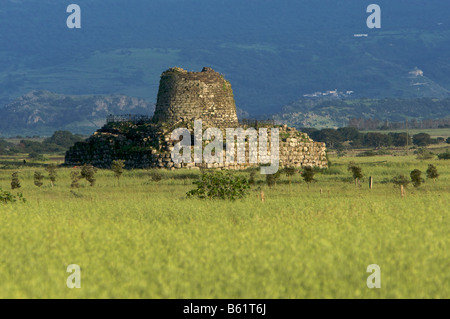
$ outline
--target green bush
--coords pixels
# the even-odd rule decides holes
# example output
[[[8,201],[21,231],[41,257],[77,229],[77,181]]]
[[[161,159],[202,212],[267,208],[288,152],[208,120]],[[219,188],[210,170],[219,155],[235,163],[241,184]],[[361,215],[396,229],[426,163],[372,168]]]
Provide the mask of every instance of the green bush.
[[[48,173],[49,175],[49,180],[50,178],[52,188],[53,188],[56,181],[58,175],[57,174],[57,168],[56,164],[52,163],[53,164],[49,164],[45,169]]]
[[[316,180],[314,178],[315,173],[314,168],[309,166],[305,166],[307,167],[304,167],[302,172],[301,174],[305,182],[307,183],[309,189],[309,187],[310,183]]]
[[[420,160],[427,160],[432,159],[435,155],[429,151],[425,148],[419,148],[418,150],[413,153],[417,154],[417,159]]]
[[[157,182],[161,181],[163,179],[163,175],[157,171],[153,171],[151,174],[151,177],[152,181]]]
[[[444,153],[438,154],[438,158],[441,160],[446,160],[450,159],[450,151],[448,151]]]
[[[21,188],[21,186],[19,178],[19,171],[18,173],[17,171],[12,174],[11,187],[12,190],[16,189]]]
[[[71,182],[72,180],[70,187],[73,188],[79,188],[79,182],[81,178],[81,175],[79,170],[77,169],[78,170],[73,170],[70,175],[71,177]]]
[[[402,185],[405,187],[407,187],[409,185],[410,181],[407,177],[401,174],[396,176],[395,176],[392,181],[393,183],[399,187]]]
[[[388,150],[384,149],[381,149],[377,151],[376,154],[377,155],[381,156],[386,155],[392,155],[392,152]]]
[[[427,178],[435,180],[439,177],[439,174],[437,169],[434,165],[430,164],[429,164],[426,172],[427,176]]]
[[[13,194],[7,191],[3,191],[0,187],[0,204],[14,203],[18,201],[20,201],[25,203],[26,201],[26,199],[24,198],[22,193],[18,193],[17,195],[13,195]]]
[[[123,173],[123,172],[125,165],[125,161],[123,160],[114,160],[112,163],[112,164],[111,168],[115,175],[118,181],[118,185],[120,186],[120,178]]]
[[[357,166],[354,162],[350,162],[348,166],[347,170],[352,173],[352,176],[355,182],[355,186],[357,184],[360,184],[360,180],[362,179],[363,175],[361,167]]]
[[[422,177],[421,176],[422,172],[420,170],[416,169],[414,169],[410,174],[411,180],[414,187],[419,187],[424,181]]]
[[[255,179],[256,175],[256,170],[251,170],[249,180],[249,185],[255,185],[256,181]]]
[[[96,181],[95,175],[97,171],[97,170],[94,166],[85,164],[85,165],[82,166],[81,171],[81,178],[83,178],[87,180],[90,184],[90,186],[94,186]]]
[[[44,177],[41,172],[35,171],[34,174],[34,185],[38,187],[41,187],[43,184],[42,179],[43,181]]]
[[[44,155],[37,153],[39,152],[33,151],[29,153],[28,158],[32,160],[41,161],[46,161],[47,159]]]
[[[281,174],[279,170],[277,173],[273,174],[267,174],[266,177],[266,182],[267,184],[270,188],[274,186],[279,178]]]
[[[287,176],[289,181],[289,185],[291,184],[291,180],[293,176],[297,173],[297,169],[294,167],[286,167],[283,169],[283,173]]]
[[[197,188],[186,193],[188,197],[193,197],[195,196],[202,199],[211,199],[234,200],[241,198],[243,198],[248,195],[250,187],[249,182],[244,176],[235,176],[228,172],[225,174],[220,171],[214,171],[216,172],[202,174],[199,180],[192,182]]]

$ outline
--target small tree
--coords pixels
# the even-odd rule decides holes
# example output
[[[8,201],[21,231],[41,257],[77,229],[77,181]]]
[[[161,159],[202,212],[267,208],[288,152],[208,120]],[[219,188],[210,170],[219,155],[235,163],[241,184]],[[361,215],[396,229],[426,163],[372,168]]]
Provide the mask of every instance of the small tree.
[[[304,180],[307,184],[309,190],[310,183],[316,180],[314,178],[315,172],[313,168],[314,167],[305,166],[307,167],[304,167],[302,172],[301,175]]]
[[[95,185],[96,180],[95,178],[95,174],[97,170],[95,167],[90,164],[84,164],[81,170],[81,178],[83,178],[87,180],[89,182],[91,187]]]
[[[392,181],[394,184],[395,185],[399,187],[402,186],[406,188],[409,184],[410,183],[409,179],[405,176],[401,174],[396,176],[395,176]]]
[[[277,173],[273,174],[267,174],[266,177],[266,182],[267,184],[270,188],[274,186],[279,178],[280,176],[280,172],[278,171]]]
[[[295,167],[285,167],[284,170],[284,172],[288,178],[289,182],[289,185],[291,185],[291,181],[292,177],[296,174],[296,170]]]
[[[38,187],[41,187],[43,184],[44,175],[41,173],[37,171],[35,171],[34,174],[34,185]]]
[[[249,180],[249,185],[255,185],[256,181],[255,180],[256,174],[256,170],[251,170]]]
[[[353,178],[355,181],[355,185],[356,185],[360,184],[360,180],[363,176],[361,167],[357,166],[354,162],[350,162],[348,166],[348,171],[352,173]]]
[[[112,163],[112,169],[118,181],[118,185],[120,188],[120,178],[123,173],[123,172],[125,165],[125,161],[123,160],[114,160]]]
[[[19,171],[18,173],[17,171],[12,174],[11,187],[12,190],[21,188],[21,186],[19,178]]]
[[[57,168],[56,164],[53,163],[49,165],[44,169],[48,172],[49,176],[49,180],[50,178],[52,189],[54,186],[55,181],[56,183],[57,173]]]
[[[434,165],[430,164],[429,164],[426,172],[427,176],[427,178],[432,179],[435,181],[439,176],[439,174],[436,167]]]
[[[71,188],[79,188],[79,180],[81,179],[80,172],[79,170],[73,170],[71,173],[71,178],[72,182],[71,184]]]
[[[418,146],[426,146],[432,143],[430,134],[424,133],[418,133],[420,134],[413,135],[413,144],[417,145]]]
[[[416,169],[414,169],[410,174],[411,180],[414,187],[420,187],[422,183],[424,181],[421,176],[422,172],[420,170]]]

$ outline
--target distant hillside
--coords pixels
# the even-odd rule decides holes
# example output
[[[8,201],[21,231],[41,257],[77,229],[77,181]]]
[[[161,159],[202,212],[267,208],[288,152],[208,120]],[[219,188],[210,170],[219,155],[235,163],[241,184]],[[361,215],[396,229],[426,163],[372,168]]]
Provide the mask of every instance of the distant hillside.
[[[179,66],[192,71],[208,65],[226,76],[233,86],[237,106],[254,116],[279,112],[282,106],[307,94],[325,90],[353,91],[354,98],[418,98],[423,97],[446,98],[450,89],[450,1],[438,0],[376,0],[382,9],[382,29],[368,29],[366,23],[368,1],[354,0],[219,0],[215,1],[207,0],[110,0],[106,1],[76,0],[82,11],[82,29],[70,30],[65,25],[67,5],[72,2],[56,0],[2,0],[0,6],[0,106],[35,89],[71,94],[121,94],[143,98],[152,103],[156,101],[160,73],[172,66]],[[416,67],[424,72],[412,78],[409,73]],[[367,37],[355,37],[355,34],[367,34]]]
[[[346,125],[350,118],[377,119],[382,120],[388,120],[392,122],[400,122],[406,119],[442,119],[450,116],[450,98],[442,99],[441,100],[428,98],[404,99],[396,99],[390,98],[377,100],[375,99],[357,99],[347,100],[327,98],[328,99],[316,99],[304,98],[284,107],[283,111],[273,116],[276,121],[293,126],[297,128],[308,127],[322,128],[341,127]]]
[[[154,111],[154,106],[142,99],[129,97],[121,95],[99,96],[77,96],[57,94],[46,91],[33,91],[13,101],[0,110],[0,136],[6,137],[19,135],[24,136],[31,136],[35,135],[46,136],[51,136],[55,130],[67,130],[79,134],[91,134],[96,130],[104,125],[106,116],[110,114],[139,114],[152,115]]]

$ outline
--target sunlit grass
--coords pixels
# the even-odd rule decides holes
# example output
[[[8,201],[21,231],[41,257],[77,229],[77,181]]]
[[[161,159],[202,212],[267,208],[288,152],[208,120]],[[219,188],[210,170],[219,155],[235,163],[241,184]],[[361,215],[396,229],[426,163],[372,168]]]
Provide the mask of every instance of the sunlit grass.
[[[118,187],[113,172],[100,170],[94,188],[81,181],[80,189],[70,190],[70,168],[59,170],[59,177],[53,189],[48,180],[41,189],[34,186],[32,178],[35,168],[20,168],[22,191],[28,203],[0,206],[0,298],[405,298],[450,298],[449,247],[450,165],[448,161],[417,161],[414,156],[372,158],[333,158],[330,170],[316,174],[317,182],[308,187],[297,174],[289,186],[285,175],[272,190],[264,184],[264,177],[258,174],[257,182],[248,198],[234,202],[187,199],[185,195],[198,171],[163,171],[163,181],[154,182],[148,170],[125,171]],[[407,175],[415,168],[425,171],[429,162],[435,164],[441,176],[436,182],[428,181],[419,189],[408,187],[406,198],[401,198],[400,191],[385,181],[397,174]],[[382,275],[382,289],[368,289],[366,267],[371,264],[380,264]],[[71,264],[79,264],[82,270],[81,289],[68,289],[66,267]],[[346,168],[350,159],[360,164],[365,175],[361,188],[355,187]],[[0,188],[9,189],[11,170],[0,170]],[[374,176],[374,189],[368,190],[368,176]],[[257,197],[264,190],[265,203]],[[369,163],[386,159],[387,163]]]

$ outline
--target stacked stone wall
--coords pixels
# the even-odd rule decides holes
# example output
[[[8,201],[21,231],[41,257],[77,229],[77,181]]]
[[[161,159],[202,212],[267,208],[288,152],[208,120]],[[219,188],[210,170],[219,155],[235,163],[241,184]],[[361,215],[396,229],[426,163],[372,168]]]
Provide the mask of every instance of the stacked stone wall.
[[[250,149],[248,139],[243,145],[239,145],[236,139],[235,148],[245,146],[245,163],[237,163],[237,153],[235,153],[235,162],[227,163],[226,158],[226,144],[223,148],[223,163],[194,163],[194,145],[191,146],[191,163],[176,164],[172,159],[172,151],[179,140],[171,140],[171,129],[164,128],[153,125],[147,125],[146,128],[123,134],[113,130],[99,130],[85,142],[78,143],[66,153],[66,165],[76,166],[88,163],[101,168],[110,168],[113,160],[125,160],[126,168],[130,169],[157,168],[175,169],[180,168],[196,169],[203,168],[232,169],[236,170],[259,166],[262,163],[250,163],[249,153]],[[286,127],[279,127],[279,167],[297,167],[310,166],[324,168],[328,165],[326,157],[326,147],[324,143],[314,142],[307,134],[299,132],[295,129]],[[270,152],[271,135],[268,135],[268,149]],[[140,127],[129,122],[129,125],[135,129]],[[203,141],[203,150],[210,141]],[[195,133],[191,129],[192,137]],[[222,135],[225,137],[225,130]]]
[[[179,68],[172,68],[163,73],[161,77],[154,119],[155,122],[167,122],[171,123],[176,122],[181,118],[187,118],[202,119],[205,125],[209,127],[226,128],[238,127],[238,121],[235,102],[231,84],[220,74],[209,68],[204,68],[202,72],[188,72]]]
[[[171,135],[174,129],[182,127],[193,132],[194,121],[202,119],[203,130],[213,127],[221,129],[225,138],[226,128],[238,128],[238,122],[235,103],[231,85],[223,76],[209,68],[204,68],[202,72],[188,72],[179,68],[172,68],[163,73],[161,77],[157,106],[152,120],[138,122],[118,122],[110,121],[87,140],[76,144],[66,153],[65,164],[71,166],[90,164],[100,168],[110,168],[113,160],[125,160],[126,168],[165,168],[170,169],[183,168],[197,169],[201,168],[242,169],[259,165],[262,163],[250,163],[248,141],[246,147],[246,163],[226,163],[226,157],[225,146],[223,163],[186,163],[180,164],[174,163],[171,157],[171,153],[178,141],[171,140]],[[326,150],[325,144],[314,142],[307,135],[287,126],[278,126],[279,132],[279,158],[280,166],[300,167],[304,166],[327,167]],[[269,132],[274,125],[267,126]],[[208,142],[203,142],[203,149]]]

